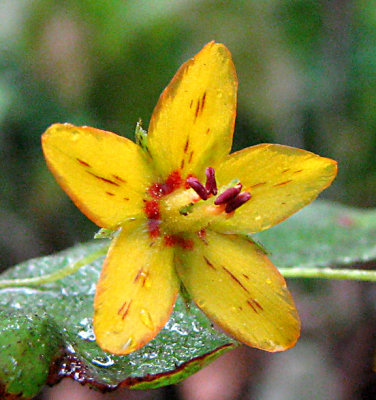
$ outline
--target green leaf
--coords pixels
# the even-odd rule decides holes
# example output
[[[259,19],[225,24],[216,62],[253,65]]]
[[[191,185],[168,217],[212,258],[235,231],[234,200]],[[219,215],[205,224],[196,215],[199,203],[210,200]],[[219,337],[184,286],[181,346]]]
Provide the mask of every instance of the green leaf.
[[[284,267],[336,267],[363,263],[376,259],[376,209],[357,209],[323,201],[316,201],[280,224],[254,236],[266,247],[269,256],[277,267]]]
[[[15,309],[4,308],[0,310],[0,323],[1,341],[0,374],[2,382],[6,384],[8,393],[16,394],[21,393],[26,397],[31,397],[36,394],[35,388],[39,388],[43,386],[47,380],[49,367],[54,358],[59,354],[59,348],[63,345],[57,327],[42,313],[33,313]]]
[[[82,268],[76,273],[56,282],[33,288],[7,288],[0,291],[0,393],[19,394],[26,398],[34,397],[41,389],[45,383],[54,384],[66,376],[103,390],[114,390],[121,382],[122,386],[143,389],[152,388],[175,383],[185,378],[198,370],[221,354],[235,347],[237,343],[223,334],[213,329],[209,320],[193,305],[188,306],[179,298],[171,318],[165,327],[156,338],[143,348],[127,356],[115,356],[102,351],[96,344],[92,326],[93,300],[96,284],[104,257]],[[104,241],[74,247],[56,255],[32,260],[18,265],[2,275],[3,279],[24,278],[53,272],[84,257],[103,246]]]

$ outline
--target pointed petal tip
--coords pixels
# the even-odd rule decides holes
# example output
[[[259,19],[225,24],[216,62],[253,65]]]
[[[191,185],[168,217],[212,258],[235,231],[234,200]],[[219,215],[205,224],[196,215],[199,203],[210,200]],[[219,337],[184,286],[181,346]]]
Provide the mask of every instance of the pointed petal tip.
[[[50,133],[58,130],[66,128],[70,128],[74,127],[74,125],[70,123],[66,122],[64,123],[54,123],[47,128],[45,132],[44,132],[42,136],[46,134],[46,133]]]
[[[294,347],[297,343],[300,337],[301,332],[300,327],[300,320],[298,320],[299,324],[295,333],[290,339],[291,340],[282,345],[276,345],[273,347],[269,349],[263,349],[266,351],[274,353],[275,352],[283,352],[288,350]]]

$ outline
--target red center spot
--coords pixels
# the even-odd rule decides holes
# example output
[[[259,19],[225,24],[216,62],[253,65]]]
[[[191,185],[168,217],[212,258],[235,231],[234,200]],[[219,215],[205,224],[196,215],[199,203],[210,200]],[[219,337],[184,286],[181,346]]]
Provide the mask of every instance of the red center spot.
[[[149,234],[151,238],[155,238],[159,236],[160,236],[160,229],[159,224],[160,226],[160,221],[151,219],[151,220],[148,221],[148,228]]]
[[[179,171],[173,171],[168,177],[166,180],[166,184],[169,188],[172,191],[168,192],[170,193],[175,190],[182,186],[183,182]]]
[[[155,183],[149,187],[148,191],[151,197],[158,199],[165,195],[165,184],[159,183]]]
[[[160,215],[159,204],[157,200],[150,200],[145,202],[145,205],[144,210],[146,215],[148,219],[148,229],[150,237],[153,238],[160,236]]]
[[[194,245],[193,241],[189,239],[185,239],[177,235],[165,235],[164,237],[164,241],[165,245],[170,247],[175,246],[179,246],[184,249],[191,250],[193,249]]]
[[[204,229],[202,229],[197,233],[200,239],[205,239],[206,235],[206,230]]]
[[[159,203],[155,200],[149,200],[151,201],[146,201],[144,209],[146,216],[147,214],[148,219],[154,219],[156,220],[160,218]]]
[[[155,183],[150,186],[148,190],[150,196],[156,199],[160,199],[162,197],[171,193],[175,190],[182,186],[183,182],[179,171],[173,171],[168,177],[165,182],[166,183]]]
[[[177,244],[176,236],[172,235],[165,235],[164,238],[164,242],[166,246],[171,247],[175,245],[176,244]]]

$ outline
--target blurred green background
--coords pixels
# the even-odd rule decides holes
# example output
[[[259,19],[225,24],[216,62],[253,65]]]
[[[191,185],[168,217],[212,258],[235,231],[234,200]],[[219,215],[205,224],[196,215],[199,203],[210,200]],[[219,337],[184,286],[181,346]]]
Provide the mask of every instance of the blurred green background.
[[[132,137],[137,119],[142,118],[146,127],[159,95],[182,62],[196,54],[210,40],[225,43],[232,53],[239,77],[239,101],[234,150],[261,142],[273,142],[300,147],[339,160],[339,176],[323,196],[350,205],[368,207],[376,206],[376,158],[376,7],[374,1],[316,0],[215,1],[201,0],[68,0],[60,2],[52,0],[0,0],[0,261],[3,268],[30,257],[49,253],[91,238],[96,227],[77,210],[53,179],[42,158],[40,135],[53,122],[69,122],[80,125],[90,125]]]

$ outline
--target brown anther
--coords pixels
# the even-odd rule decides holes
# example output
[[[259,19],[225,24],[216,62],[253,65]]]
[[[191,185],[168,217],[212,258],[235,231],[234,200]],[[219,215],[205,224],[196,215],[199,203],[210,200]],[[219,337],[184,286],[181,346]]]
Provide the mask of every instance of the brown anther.
[[[248,201],[252,197],[250,193],[248,192],[243,192],[239,194],[234,198],[232,199],[226,204],[225,212],[227,213],[231,213],[232,212]]]
[[[215,176],[215,172],[214,168],[210,167],[208,167],[207,169],[206,167],[205,173],[207,178],[205,187],[207,191],[208,194],[211,194],[216,195],[217,193],[217,186]]]
[[[217,205],[223,204],[228,202],[235,198],[240,192],[242,187],[242,183],[238,183],[233,187],[227,189],[222,193],[215,199],[214,204]]]
[[[188,177],[186,182],[187,182],[192,189],[199,195],[202,200],[207,200],[208,196],[208,194],[205,188],[202,184],[197,178],[193,177]]]

